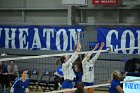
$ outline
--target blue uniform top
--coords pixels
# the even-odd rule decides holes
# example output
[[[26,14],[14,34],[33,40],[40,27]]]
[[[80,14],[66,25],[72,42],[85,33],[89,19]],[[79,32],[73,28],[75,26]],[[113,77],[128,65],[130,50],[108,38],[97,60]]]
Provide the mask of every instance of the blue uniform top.
[[[111,83],[111,87],[109,89],[109,93],[119,93],[116,88],[118,86],[120,86],[120,81],[118,80],[112,80]]]
[[[27,78],[24,82],[20,79],[17,79],[14,84],[13,86],[14,90],[14,92],[12,93],[27,93],[25,91],[26,87],[27,89],[29,85],[29,78]]]
[[[59,75],[63,76],[62,67],[63,66],[59,66],[56,71]]]
[[[75,86],[78,82],[82,81],[82,75],[83,75],[81,71],[76,72],[75,70],[74,74],[75,72],[76,78],[74,78]]]

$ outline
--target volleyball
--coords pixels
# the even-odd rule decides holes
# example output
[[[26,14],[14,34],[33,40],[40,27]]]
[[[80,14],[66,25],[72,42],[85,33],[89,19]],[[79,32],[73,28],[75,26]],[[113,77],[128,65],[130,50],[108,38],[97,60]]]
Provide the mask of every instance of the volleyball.
[[[115,47],[113,45],[109,45],[107,48],[107,51],[110,53],[114,53],[115,51]]]

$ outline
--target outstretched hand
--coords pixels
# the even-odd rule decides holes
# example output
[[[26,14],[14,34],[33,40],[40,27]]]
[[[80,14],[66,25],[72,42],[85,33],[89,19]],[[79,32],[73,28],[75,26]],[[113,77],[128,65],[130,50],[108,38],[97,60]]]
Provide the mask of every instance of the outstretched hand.
[[[99,47],[99,43],[97,43],[93,50],[94,51]]]
[[[105,42],[102,42],[100,48],[100,50],[102,50],[105,44],[103,43]]]
[[[79,41],[77,43],[77,47],[76,52],[80,51],[81,47],[81,45]]]

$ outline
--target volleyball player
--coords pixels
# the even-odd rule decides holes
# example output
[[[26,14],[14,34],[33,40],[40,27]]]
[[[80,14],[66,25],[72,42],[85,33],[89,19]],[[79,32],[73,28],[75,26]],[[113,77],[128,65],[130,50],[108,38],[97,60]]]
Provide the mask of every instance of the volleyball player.
[[[62,67],[62,69],[64,76],[64,81],[62,85],[62,89],[72,88],[73,87],[73,83],[72,83],[75,76],[74,72],[72,68],[72,63],[78,58],[78,54],[75,52],[79,52],[81,48],[80,42],[78,42],[77,45],[77,47],[74,53],[71,57],[71,58],[68,59],[68,56],[64,56]],[[67,93],[72,93],[70,92],[64,92]]]
[[[16,80],[12,87],[10,91],[12,93],[29,93],[28,86],[29,88],[29,78],[27,78],[27,71],[23,70],[22,72],[21,70],[21,77]]]
[[[89,59],[92,54],[93,53],[88,53],[82,61],[83,73],[82,82],[84,82],[84,86],[90,86],[94,85],[94,64],[99,56],[100,54],[100,52],[98,52],[90,61]],[[87,93],[94,93],[94,89],[93,88],[90,88],[85,90]],[[96,44],[95,48],[92,50],[94,51],[98,48],[99,44],[100,43]],[[102,50],[104,46],[104,42],[102,42],[101,45],[100,50]]]
[[[86,93],[84,90],[84,86],[83,82],[78,82],[76,85],[77,90],[76,88],[75,92],[72,93]]]
[[[82,66],[81,68],[80,64],[76,63],[74,66],[74,72],[76,77],[75,77],[73,81],[74,82],[74,86],[75,88],[78,82],[82,82],[82,76],[83,74],[81,70]],[[81,63],[81,62],[80,61],[80,63]]]
[[[54,90],[58,90],[56,89],[61,88],[60,84],[61,86],[64,80],[64,78],[62,70],[62,66],[63,62],[61,60],[65,59],[64,58],[63,56],[61,57],[60,58],[57,62],[57,63],[59,66],[57,68],[55,74],[54,72],[55,76],[55,79],[54,77],[55,83]]]
[[[113,73],[111,75],[112,79],[111,83],[111,87],[109,89],[109,93],[124,93],[123,89],[120,87],[120,72],[118,71],[113,71]]]

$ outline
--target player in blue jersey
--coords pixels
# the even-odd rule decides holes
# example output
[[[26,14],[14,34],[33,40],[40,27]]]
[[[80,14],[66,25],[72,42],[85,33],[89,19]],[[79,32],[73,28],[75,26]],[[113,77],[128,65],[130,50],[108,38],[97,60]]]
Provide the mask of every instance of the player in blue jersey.
[[[77,83],[82,81],[82,76],[83,74],[81,68],[83,68],[79,65],[81,64],[76,63],[74,66],[74,72],[76,77],[75,77],[73,81],[74,83],[74,87],[76,87]]]
[[[29,93],[28,86],[29,88],[29,78],[27,78],[27,71],[23,70],[22,72],[21,70],[21,77],[16,79],[10,91],[12,93]]]
[[[120,72],[116,71],[112,71],[114,72],[111,74],[112,79],[110,88],[109,89],[109,93],[124,93],[123,89],[120,87]]]
[[[88,93],[84,91],[84,86],[83,82],[78,82],[76,85],[77,90],[74,90],[76,91],[72,93]]]
[[[54,72],[55,75],[54,82],[55,80],[54,84],[55,82],[54,90],[58,90],[56,89],[61,88],[62,84],[64,80],[64,78],[62,70],[62,66],[63,62],[60,60],[63,60],[63,57],[60,57],[60,58],[57,62],[59,66],[57,68],[55,74]]]

